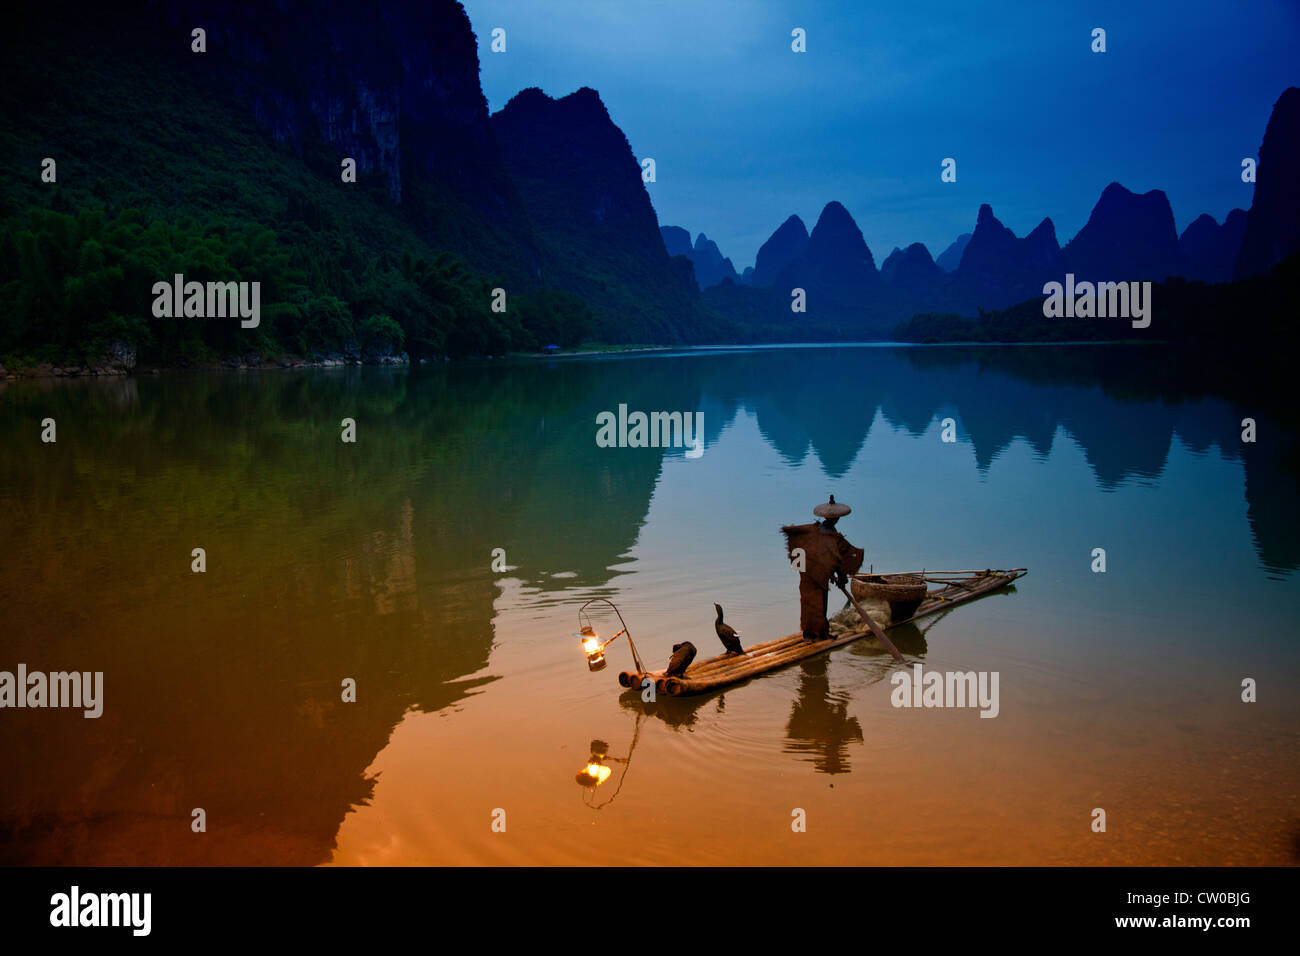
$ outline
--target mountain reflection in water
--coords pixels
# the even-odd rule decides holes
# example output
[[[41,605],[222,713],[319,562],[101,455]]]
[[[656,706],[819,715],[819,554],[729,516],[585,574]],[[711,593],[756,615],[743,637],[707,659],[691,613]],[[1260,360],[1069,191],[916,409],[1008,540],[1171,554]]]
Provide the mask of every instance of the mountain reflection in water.
[[[1262,437],[1284,431],[1267,407],[1209,396],[1149,350],[1134,348],[909,349],[836,347],[463,364],[405,370],[353,369],[22,383],[0,388],[1,668],[104,670],[107,705],[99,721],[58,711],[8,710],[0,724],[0,863],[312,864],[361,859],[339,848],[344,823],[370,831],[383,783],[404,773],[398,734],[419,734],[448,801],[477,796],[475,771],[534,783],[537,815],[560,814],[584,755],[542,756],[597,735],[615,749],[640,726],[638,769],[604,820],[634,818],[642,798],[662,801],[674,760],[714,778],[724,801],[790,773],[854,779],[889,727],[857,710],[888,698],[889,659],[865,643],[706,698],[648,703],[618,693],[612,674],[588,675],[570,633],[572,609],[589,597],[617,595],[646,657],[658,667],[682,632],[712,655],[711,602],[722,599],[750,644],[794,630],[798,610],[776,530],[834,492],[856,509],[840,526],[877,566],[1027,564],[1033,572],[1013,595],[988,598],[937,623],[946,654],[994,614],[1008,617],[988,634],[1036,635],[1044,659],[1066,659],[1078,647],[1046,602],[1101,582],[1066,578],[1077,555],[1052,568],[1052,541],[1085,555],[1103,536],[1111,549],[1110,588],[1124,583],[1123,570],[1189,563],[1188,541],[1152,540],[1133,522],[1077,540],[1080,499],[1104,513],[1123,494],[1142,488],[1151,517],[1206,543],[1203,568],[1217,567],[1227,617],[1261,613],[1254,639],[1272,656],[1294,615],[1300,547],[1292,437],[1241,444],[1241,418],[1256,417]],[[705,456],[692,463],[680,449],[601,449],[594,444],[596,414],[625,402],[631,409],[703,411]],[[1101,628],[1103,655],[1118,621],[1149,598],[1136,592],[1090,604],[1071,626]],[[442,834],[403,860],[493,862],[472,840],[462,854]],[[530,862],[566,862],[559,836],[515,852]],[[1001,666],[1038,678],[1038,651],[1014,646]],[[908,658],[928,658],[927,638],[917,629],[894,636]],[[1187,668],[1198,668],[1211,639],[1183,633]],[[1023,518],[1037,502],[1062,522],[1053,528]],[[1089,480],[1057,472],[1076,448]],[[940,443],[936,423],[951,416],[959,444]],[[40,443],[38,422],[57,419],[58,443]],[[339,421],[357,419],[357,444],[339,442]],[[194,547],[207,550],[207,573],[189,571]],[[206,810],[208,833],[190,831],[194,807]],[[356,704],[340,701],[342,679],[357,681]],[[493,549],[505,549],[510,571],[491,572]],[[438,791],[419,798],[451,823]]]

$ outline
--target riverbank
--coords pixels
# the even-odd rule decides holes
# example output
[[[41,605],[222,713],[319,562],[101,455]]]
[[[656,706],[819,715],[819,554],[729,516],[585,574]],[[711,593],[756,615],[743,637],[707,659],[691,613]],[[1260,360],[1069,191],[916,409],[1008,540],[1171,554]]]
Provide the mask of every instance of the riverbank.
[[[363,355],[335,353],[315,357],[283,356],[268,358],[254,354],[227,357],[219,360],[182,366],[160,366],[136,363],[136,350],[132,347],[113,351],[107,355],[77,363],[27,362],[8,359],[8,364],[0,363],[0,382],[34,378],[64,378],[160,374],[165,371],[270,370],[309,367],[335,367],[369,365],[378,366],[403,366],[412,364],[408,353]],[[419,360],[419,364],[427,364],[428,360]]]
[[[502,355],[477,356],[454,360],[448,357],[411,359],[407,353],[359,356],[334,353],[323,357],[281,356],[272,358],[250,355],[179,366],[141,364],[112,357],[78,363],[0,362],[0,381],[40,378],[64,378],[160,374],[167,371],[268,370],[357,366],[401,366],[439,364],[453,361],[530,360],[716,351],[767,351],[783,349],[826,349],[844,347],[916,348],[981,345],[992,346],[1107,345],[1160,345],[1165,343],[1135,343],[1130,340],[1069,342],[1012,342],[990,343],[950,342],[923,343],[896,341],[867,342],[863,341],[773,343],[717,343],[706,345],[590,345],[551,352],[509,352]]]
[[[449,357],[411,359],[406,352],[377,354],[334,353],[313,357],[287,355],[270,358],[254,354],[227,357],[214,361],[176,366],[137,363],[135,348],[114,350],[110,355],[78,362],[35,362],[8,358],[0,364],[0,381],[33,378],[117,376],[135,374],[159,374],[164,371],[263,370],[357,366],[395,366],[424,365],[452,361]],[[542,359],[612,354],[660,353],[678,350],[680,346],[656,345],[591,345],[551,352],[509,352],[504,354],[469,357],[470,360],[515,359]],[[711,348],[745,348],[745,345],[716,345]]]

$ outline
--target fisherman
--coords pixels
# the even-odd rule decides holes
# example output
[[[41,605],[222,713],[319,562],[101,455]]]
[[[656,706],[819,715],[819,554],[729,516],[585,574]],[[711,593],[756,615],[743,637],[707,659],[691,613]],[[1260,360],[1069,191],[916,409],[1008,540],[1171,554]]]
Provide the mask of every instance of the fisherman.
[[[839,519],[851,513],[850,506],[835,501],[832,494],[828,502],[814,508],[814,515],[822,520],[810,524],[785,526],[781,529],[786,538],[788,555],[793,565],[800,571],[801,627],[803,638],[808,641],[828,640],[830,636],[827,609],[829,586],[832,578],[840,588],[847,587],[849,576],[859,572],[865,556],[863,549],[855,548],[835,527]]]

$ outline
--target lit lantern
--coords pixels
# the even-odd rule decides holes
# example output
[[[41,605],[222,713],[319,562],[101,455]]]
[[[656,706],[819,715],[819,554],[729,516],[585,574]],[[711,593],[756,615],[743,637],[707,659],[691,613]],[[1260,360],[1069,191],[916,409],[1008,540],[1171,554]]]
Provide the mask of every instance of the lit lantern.
[[[645,669],[625,623],[617,607],[607,599],[595,598],[588,601],[579,608],[578,614],[579,632],[572,635],[579,639],[590,671],[594,672],[603,670],[606,665],[605,648],[622,636],[626,636],[637,673],[644,673]],[[586,612],[588,607],[597,603],[607,605],[618,616],[621,627],[614,635],[607,640],[602,641],[594,629]]]
[[[589,670],[593,672],[601,670],[605,667],[607,662],[603,652],[604,646],[600,641],[595,631],[590,625],[582,626],[580,633],[575,635],[580,639],[586,657]]]

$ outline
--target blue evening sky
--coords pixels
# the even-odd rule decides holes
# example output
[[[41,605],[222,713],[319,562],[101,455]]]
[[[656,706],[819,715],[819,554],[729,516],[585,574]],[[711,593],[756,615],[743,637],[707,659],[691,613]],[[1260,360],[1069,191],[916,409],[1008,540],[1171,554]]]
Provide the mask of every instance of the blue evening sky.
[[[1253,186],[1240,182],[1241,159],[1256,156],[1271,107],[1287,85],[1300,85],[1300,4],[1297,0],[1069,3],[1057,2],[789,2],[781,0],[463,0],[479,41],[482,83],[491,110],[497,111],[519,90],[533,85],[558,98],[586,85],[596,89],[638,156],[656,159],[658,181],[647,186],[661,222],[708,234],[739,269],[752,264],[758,247],[787,216],[797,212],[811,230],[825,202],[842,201],[858,223],[879,265],[892,248],[920,240],[937,256],[959,233],[972,231],[980,203],[987,202],[1002,221],[1021,237],[1049,215],[1063,245],[1081,228],[1105,185],[1114,180],[1139,193],[1159,187],[1170,197],[1179,231],[1203,211],[1220,220],[1234,207],[1249,208]],[[947,156],[957,159],[957,183],[940,182],[940,162]],[[1107,29],[1107,53],[1090,52],[1092,28]],[[791,53],[791,29],[806,29],[808,53]],[[507,29],[507,52],[490,52],[491,29]]]

